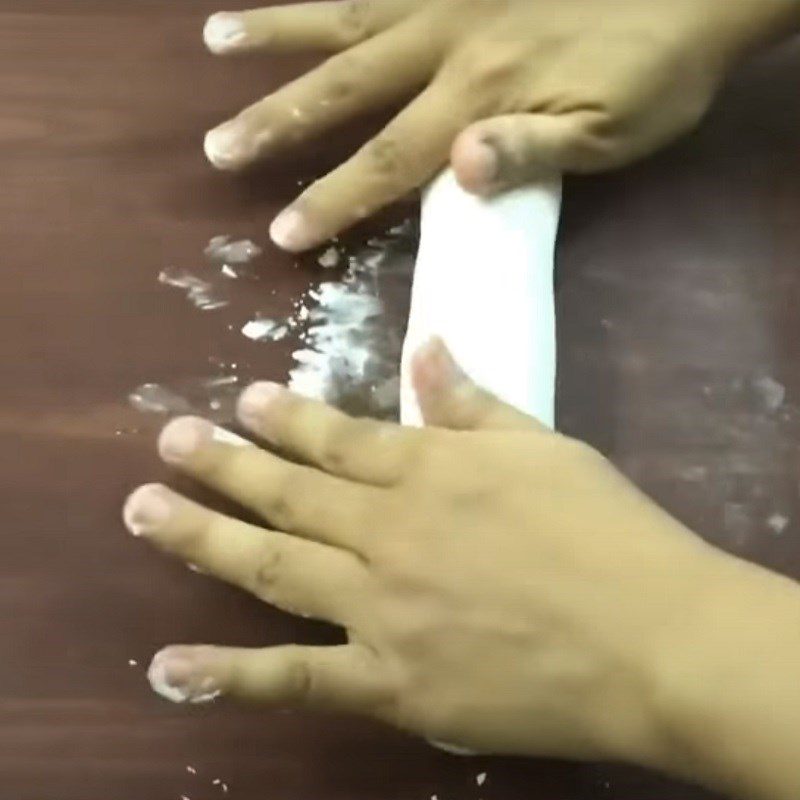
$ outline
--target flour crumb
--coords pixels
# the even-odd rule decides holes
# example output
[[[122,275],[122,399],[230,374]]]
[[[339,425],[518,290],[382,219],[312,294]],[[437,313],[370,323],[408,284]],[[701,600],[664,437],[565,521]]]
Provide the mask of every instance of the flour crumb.
[[[184,290],[188,301],[197,308],[204,311],[215,310],[227,306],[228,301],[214,295],[211,284],[186,271],[169,267],[159,273],[158,280],[161,284]]]
[[[197,775],[197,771],[196,768],[191,765],[186,765],[186,770],[189,774],[193,775]]]
[[[694,466],[690,466],[682,470],[679,474],[682,480],[689,482],[702,482],[708,478],[708,471],[707,467],[700,465],[696,465]]]
[[[487,772],[481,772],[476,777],[476,783],[478,786],[482,786],[485,784],[487,777]]]
[[[262,249],[249,239],[231,241],[231,237],[226,235],[212,237],[204,251],[208,260],[220,262],[230,265],[240,265],[248,263],[262,254]]]
[[[335,247],[331,246],[319,256],[318,261],[319,265],[326,269],[335,268],[340,263],[341,255],[339,251]]]
[[[248,322],[241,328],[241,332],[245,337],[254,341],[276,341],[276,333],[281,326],[275,320],[263,318],[257,318]]]
[[[138,666],[139,662],[137,660],[133,659],[129,659],[127,664],[131,667],[135,667]]]
[[[775,412],[783,405],[786,394],[786,390],[784,386],[770,376],[763,376],[754,381],[754,386],[763,404],[768,412]]]
[[[775,535],[781,535],[785,530],[789,523],[789,518],[782,514],[776,512],[769,517],[766,522],[767,526],[772,530]]]

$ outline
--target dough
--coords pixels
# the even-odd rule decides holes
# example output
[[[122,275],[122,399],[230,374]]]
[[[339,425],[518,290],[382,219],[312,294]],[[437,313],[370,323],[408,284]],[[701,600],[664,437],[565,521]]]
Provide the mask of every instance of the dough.
[[[409,362],[416,349],[434,335],[441,336],[461,366],[475,381],[504,400],[553,427],[556,357],[553,279],[554,250],[561,205],[561,182],[560,177],[486,200],[463,191],[449,168],[432,183],[423,199],[420,244],[414,275],[409,323],[403,351],[401,374],[401,422],[408,425],[422,425],[421,413],[410,381]]]

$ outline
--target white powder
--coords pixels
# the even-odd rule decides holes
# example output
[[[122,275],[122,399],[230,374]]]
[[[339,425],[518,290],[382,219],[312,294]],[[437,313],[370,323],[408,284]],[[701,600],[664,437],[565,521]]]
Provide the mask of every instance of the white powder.
[[[484,785],[486,781],[487,777],[487,772],[481,772],[476,777],[476,783],[479,787]]]
[[[241,389],[239,375],[224,374],[209,377],[195,378],[188,378],[177,381],[174,388],[155,383],[142,384],[130,393],[128,399],[132,407],[143,413],[155,413],[169,416],[192,414],[207,417],[218,423],[226,423],[233,419],[236,402]],[[227,368],[236,368],[237,364],[229,364]]]
[[[328,282],[320,285],[316,295],[320,305],[309,313],[310,325],[306,337],[307,347],[293,353],[298,366],[290,372],[289,386],[298,393],[323,400],[333,400],[331,390],[342,382],[360,383],[364,381],[372,354],[372,349],[369,334],[369,323],[381,315],[382,307],[378,299],[342,282]]]
[[[469,749],[456,745],[444,742],[433,740],[429,740],[429,744],[435,748],[456,756],[465,757],[470,757],[478,755],[477,753]]]
[[[339,265],[341,258],[341,254],[335,247],[331,246],[318,257],[318,262],[322,267],[327,269],[334,268]]]
[[[158,277],[159,282],[165,285],[184,290],[188,301],[197,308],[204,311],[215,310],[228,305],[228,301],[215,295],[211,284],[206,281],[187,271],[170,267],[162,271]]]
[[[128,395],[129,402],[137,410],[149,413],[174,414],[185,414],[191,412],[191,406],[184,398],[166,387],[153,383],[149,383],[141,385]]]
[[[776,512],[767,519],[767,525],[776,535],[780,535],[784,532],[790,521],[789,518],[782,514]]]
[[[254,341],[275,341],[278,332],[280,328],[284,327],[274,320],[265,318],[258,318],[248,321],[241,329],[241,333],[246,337]]]
[[[214,236],[209,242],[204,252],[208,260],[220,262],[227,265],[240,265],[249,263],[263,253],[262,249],[249,239],[231,241],[231,237],[227,235]]]
[[[754,387],[763,405],[768,412],[775,412],[783,405],[786,395],[786,388],[780,383],[770,376],[766,375],[760,377],[754,381]]]
[[[193,775],[197,775],[197,772],[196,768],[190,765],[187,765],[186,770],[189,774]]]
[[[128,665],[132,667],[134,667],[138,666],[138,661],[134,659],[129,659],[128,661]]]

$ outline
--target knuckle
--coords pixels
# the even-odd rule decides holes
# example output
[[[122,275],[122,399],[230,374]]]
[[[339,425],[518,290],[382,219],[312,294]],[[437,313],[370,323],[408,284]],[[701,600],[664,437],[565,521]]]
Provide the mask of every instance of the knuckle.
[[[361,42],[372,33],[371,24],[373,5],[372,0],[346,0],[340,4],[336,26],[337,30],[337,38],[342,45],[349,46]]]
[[[357,93],[359,89],[367,83],[370,70],[364,58],[352,52],[346,52],[329,60],[327,93],[333,100],[344,100],[351,97]]]
[[[296,646],[288,646],[285,652],[286,659],[285,668],[285,690],[287,699],[294,703],[301,705],[307,704],[311,700],[313,692],[313,676],[310,664],[302,649]]]
[[[300,517],[300,505],[303,494],[303,481],[290,472],[275,481],[274,493],[265,501],[262,512],[274,526],[281,530],[288,531],[297,531]]]
[[[255,564],[251,581],[251,590],[257,597],[267,600],[274,597],[283,573],[283,552],[278,548],[266,544],[261,554],[255,560]]]
[[[341,473],[350,473],[354,471],[359,454],[375,454],[377,445],[379,441],[377,429],[377,425],[365,420],[348,420],[342,420],[332,426],[324,440],[320,456],[320,464],[324,470]]]
[[[382,133],[375,138],[364,147],[363,154],[366,159],[373,174],[379,181],[391,188],[400,187],[403,183],[411,168],[406,152],[398,137],[389,133]]]
[[[358,446],[353,439],[348,425],[338,425],[333,428],[324,439],[320,455],[320,466],[326,471],[337,473],[346,471],[352,464],[354,448]]]

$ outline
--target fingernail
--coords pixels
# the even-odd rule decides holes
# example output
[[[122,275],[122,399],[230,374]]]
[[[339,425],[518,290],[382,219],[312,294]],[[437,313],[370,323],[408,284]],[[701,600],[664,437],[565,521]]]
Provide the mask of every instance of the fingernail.
[[[240,397],[237,408],[239,419],[249,428],[259,427],[269,409],[270,405],[284,393],[285,389],[278,384],[267,382],[260,382],[252,385],[245,390]]]
[[[471,130],[457,139],[452,155],[453,164],[459,181],[467,191],[478,194],[482,194],[490,192],[499,179],[500,167],[500,158],[496,148],[490,141]]]
[[[465,380],[466,376],[454,359],[442,339],[438,337],[434,337],[418,349],[416,356],[416,365],[417,375],[423,382],[425,391],[443,391],[452,388]]]
[[[499,161],[497,149],[485,140],[481,140],[475,143],[472,159],[473,158],[476,182],[488,188],[496,182],[499,177]]]
[[[204,41],[208,49],[215,54],[223,54],[237,48],[246,38],[246,29],[243,20],[240,15],[224,12],[220,12],[209,17],[205,25],[203,35]]]
[[[197,418],[186,417],[172,421],[165,427],[160,436],[158,446],[159,452],[164,461],[170,464],[181,464],[187,460],[203,445],[209,442],[213,438],[214,427],[207,421]]]
[[[204,150],[207,158],[212,165],[221,170],[233,170],[243,166],[254,158],[256,154],[256,145],[245,126],[240,122],[235,120],[224,124],[208,132],[205,137],[204,144]]]
[[[314,240],[310,237],[307,224],[303,215],[296,208],[289,207],[280,213],[274,220],[270,228],[270,237],[275,244],[282,249],[290,251],[297,251],[307,249],[315,244]]]
[[[123,516],[125,525],[134,536],[141,536],[158,529],[167,522],[172,512],[168,489],[156,483],[140,487],[131,494],[124,505]]]
[[[152,688],[157,694],[174,703],[191,703],[196,704],[209,702],[220,696],[221,692],[214,678],[203,671],[202,660],[196,656],[204,648],[196,647],[189,648],[177,647],[166,648],[155,655],[148,670],[147,676]]]

